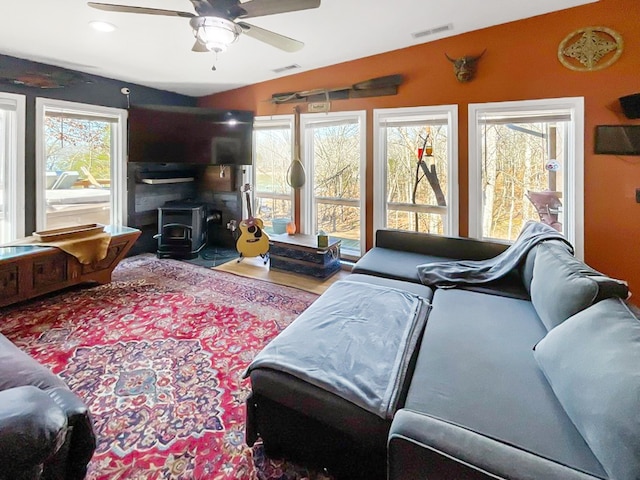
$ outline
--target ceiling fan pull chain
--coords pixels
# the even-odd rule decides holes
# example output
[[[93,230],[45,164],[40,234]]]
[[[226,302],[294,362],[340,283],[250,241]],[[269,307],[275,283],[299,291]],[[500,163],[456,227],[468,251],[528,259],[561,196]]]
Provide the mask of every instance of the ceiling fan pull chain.
[[[216,65],[218,61],[218,52],[214,52],[215,57],[215,61],[211,69],[212,71],[216,71],[217,70]]]

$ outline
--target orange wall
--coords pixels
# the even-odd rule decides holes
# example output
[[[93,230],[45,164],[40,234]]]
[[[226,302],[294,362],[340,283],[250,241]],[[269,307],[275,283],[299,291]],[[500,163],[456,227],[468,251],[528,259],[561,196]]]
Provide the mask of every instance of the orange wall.
[[[332,102],[332,111],[367,110],[368,149],[367,158],[367,247],[372,244],[372,125],[374,108],[454,104],[459,105],[459,155],[460,233],[466,236],[468,223],[468,153],[467,105],[472,103],[577,96],[585,97],[585,259],[591,266],[610,275],[627,280],[636,294],[635,303],[640,302],[640,205],[635,202],[635,189],[640,187],[640,157],[593,155],[594,127],[599,124],[640,124],[639,120],[629,120],[623,117],[617,98],[640,91],[640,0],[601,0],[596,3],[506,24],[366,58],[281,78],[202,98],[198,104],[202,106],[255,110],[256,115],[291,114],[293,104],[273,105],[268,101],[273,93],[321,88],[340,87],[375,77],[400,73],[405,79],[396,96]],[[620,32],[626,46],[619,60],[607,69],[591,72],[576,72],[563,67],[557,59],[557,46],[573,30],[588,26],[605,26]],[[485,47],[487,51],[480,61],[476,79],[463,85],[455,79],[445,52],[454,57],[479,54]]]

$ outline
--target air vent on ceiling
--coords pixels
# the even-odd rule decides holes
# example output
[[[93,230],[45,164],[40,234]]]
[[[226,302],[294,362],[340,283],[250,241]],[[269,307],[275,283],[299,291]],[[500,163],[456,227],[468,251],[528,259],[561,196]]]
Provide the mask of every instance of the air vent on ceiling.
[[[421,38],[427,36],[436,34],[453,29],[453,23],[448,23],[450,24],[443,25],[426,30],[417,32],[411,34],[413,38]]]
[[[296,64],[291,64],[293,65],[290,65],[274,69],[272,71],[276,73],[280,73],[291,70],[301,68],[300,65]]]

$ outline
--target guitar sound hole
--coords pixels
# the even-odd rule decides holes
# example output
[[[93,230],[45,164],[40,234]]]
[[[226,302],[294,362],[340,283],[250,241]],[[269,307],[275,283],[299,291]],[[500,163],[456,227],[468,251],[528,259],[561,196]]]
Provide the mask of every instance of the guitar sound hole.
[[[256,231],[256,227],[252,225],[248,227],[248,232],[254,234]]]

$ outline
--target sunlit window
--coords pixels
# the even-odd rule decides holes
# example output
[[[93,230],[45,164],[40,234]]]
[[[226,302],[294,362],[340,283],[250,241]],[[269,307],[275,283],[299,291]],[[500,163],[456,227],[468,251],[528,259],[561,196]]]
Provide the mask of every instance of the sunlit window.
[[[365,121],[366,117],[364,112],[342,112],[325,114],[307,114],[301,116],[302,136],[304,143],[304,161],[307,174],[307,183],[303,189],[303,221],[306,233],[314,235],[321,231],[333,237],[341,239],[341,252],[343,256],[359,257],[364,250],[364,203]]]
[[[582,167],[583,135],[583,102],[580,98],[470,105],[470,234],[479,238],[512,242],[527,221],[533,220],[545,223],[565,235],[575,245],[577,255],[582,252],[583,173]]]
[[[24,186],[24,176],[25,100],[24,96],[5,93],[0,93],[0,243],[5,243],[23,237],[25,233]]]
[[[280,234],[285,233],[287,223],[293,220],[292,191],[287,182],[287,174],[292,158],[292,116],[278,116],[276,117],[256,117],[254,126],[253,196],[255,200],[254,215],[263,221],[265,231],[274,234]]]
[[[374,172],[374,229],[389,228],[435,234],[455,235],[458,231],[457,174],[457,106],[440,106],[374,110],[375,131]]]
[[[51,229],[91,223],[108,224],[123,224],[125,216],[124,204],[126,199],[125,155],[126,135],[126,112],[116,109],[43,99],[38,99],[38,109],[41,121],[38,142],[40,146],[38,164],[38,200],[37,222],[40,229]]]

